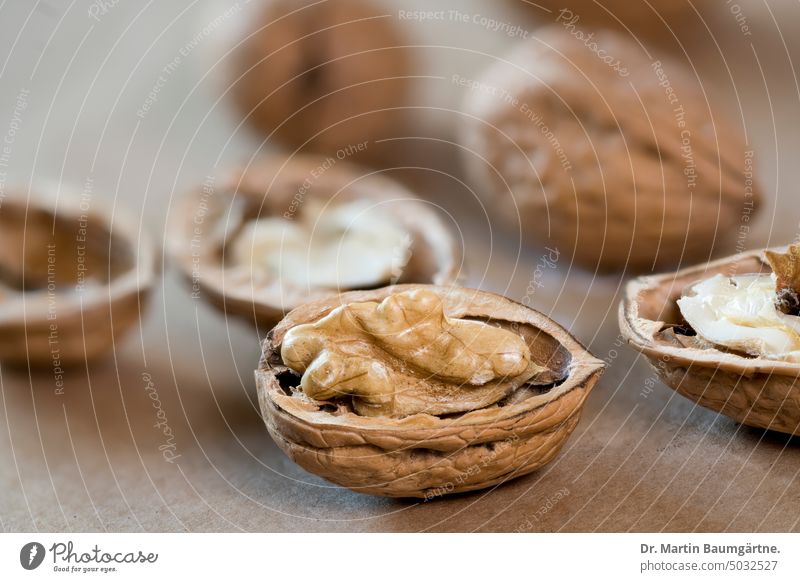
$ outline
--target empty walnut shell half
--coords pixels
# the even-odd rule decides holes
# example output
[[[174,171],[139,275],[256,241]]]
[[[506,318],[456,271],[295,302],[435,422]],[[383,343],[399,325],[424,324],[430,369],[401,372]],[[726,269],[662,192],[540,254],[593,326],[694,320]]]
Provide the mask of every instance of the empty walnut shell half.
[[[342,0],[319,2],[308,0],[267,0],[261,14],[252,21],[249,34],[234,51],[231,81],[234,98],[242,112],[252,124],[286,144],[329,153],[340,147],[387,137],[408,122],[403,107],[408,106],[411,98],[413,65],[408,46],[401,29],[390,12],[369,0]]]
[[[78,196],[63,191],[58,198],[50,191],[40,196],[21,193],[9,193],[0,205],[0,359],[13,363],[58,368],[92,359],[114,348],[114,341],[138,323],[157,270],[154,248],[135,222],[118,213],[104,210],[87,194]]]
[[[605,271],[649,272],[707,260],[715,253],[731,250],[743,215],[756,213],[762,194],[753,179],[753,157],[740,133],[727,122],[723,113],[713,111],[701,86],[681,62],[654,60],[635,42],[615,31],[598,31],[588,45],[558,24],[541,29],[490,68],[467,93],[463,134],[465,163],[479,189],[515,231],[539,243],[554,246],[583,267]]]
[[[192,297],[205,299],[220,309],[268,329],[275,325],[287,312],[304,303],[354,289],[377,288],[393,283],[453,284],[460,278],[462,264],[460,247],[437,209],[391,178],[332,157],[305,154],[288,157],[279,156],[265,158],[234,174],[221,184],[206,183],[178,201],[171,214],[168,241],[171,255],[192,288]],[[265,222],[270,225],[261,243],[255,240],[254,227]],[[265,237],[272,249],[271,259],[260,255]],[[359,231],[365,236],[348,236]]]
[[[691,335],[684,322],[676,302],[689,286],[717,274],[729,276],[772,272],[761,251],[753,251],[664,275],[637,278],[628,284],[619,313],[621,332],[630,344],[645,355],[663,382],[681,394],[705,407],[730,417],[746,425],[800,435],[800,364],[751,356],[719,348]]]
[[[269,333],[263,344],[263,356],[256,377],[260,406],[269,432],[277,444],[304,469],[355,491],[383,496],[428,498],[487,488],[534,471],[553,459],[576,426],[585,400],[605,366],[585,350],[568,332],[540,313],[498,295],[464,288],[417,285],[401,285],[381,289],[346,293],[338,297],[309,303],[293,311]],[[296,354],[312,355],[305,347],[325,348],[324,330],[337,321],[349,329],[333,334],[318,362],[302,374],[290,367]],[[394,414],[373,409],[361,414],[356,399],[388,387]],[[312,367],[322,385],[337,374],[347,379],[319,401],[307,395]],[[480,365],[481,348],[464,355],[462,342],[486,333],[484,349],[497,342],[490,368]],[[478,403],[473,391],[481,391],[492,383],[482,374],[489,369],[502,393],[491,396],[487,405]],[[366,375],[354,377],[349,362],[366,353]],[[417,301],[434,305],[428,318],[412,304]],[[430,338],[431,327],[447,329]],[[472,403],[450,413],[462,400]],[[309,343],[298,348],[298,340],[305,336]],[[512,356],[514,349],[524,353],[521,360]],[[420,404],[439,413],[420,411]],[[384,386],[374,382],[375,378],[386,378]],[[411,414],[395,414],[403,407]],[[333,359],[337,352],[344,360]]]

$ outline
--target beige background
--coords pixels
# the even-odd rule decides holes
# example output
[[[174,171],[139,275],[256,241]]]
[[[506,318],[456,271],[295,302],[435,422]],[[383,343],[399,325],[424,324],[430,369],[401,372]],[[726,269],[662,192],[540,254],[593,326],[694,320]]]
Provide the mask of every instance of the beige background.
[[[252,371],[259,357],[258,335],[242,322],[230,321],[190,296],[169,267],[156,290],[142,328],[116,347],[113,356],[89,369],[68,370],[64,395],[56,395],[52,374],[0,367],[0,520],[2,530],[215,531],[451,531],[800,530],[800,450],[797,438],[747,428],[694,405],[655,381],[645,361],[619,342],[615,315],[621,279],[596,276],[572,267],[564,256],[557,269],[534,274],[544,249],[521,246],[483,213],[481,205],[457,180],[461,175],[453,147],[428,145],[397,154],[397,165],[422,161],[435,171],[396,171],[450,213],[463,236],[470,284],[523,300],[532,278],[544,283],[527,299],[564,325],[611,366],[590,398],[583,419],[561,456],[544,470],[496,489],[426,504],[368,497],[342,490],[300,470],[269,439],[258,412]],[[6,135],[19,92],[30,90],[19,128],[12,141],[11,168],[1,185],[5,194],[46,178],[80,186],[92,177],[96,196],[126,209],[160,242],[172,196],[258,151],[261,139],[238,126],[223,97],[225,83],[216,60],[238,23],[225,18],[171,74],[145,118],[136,116],[163,67],[233,2],[118,2],[96,21],[86,15],[91,2],[25,2],[13,0],[0,3],[0,135]],[[690,32],[683,31],[686,53],[711,93],[746,132],[768,200],[747,243],[750,248],[794,239],[798,221],[800,90],[793,62],[800,57],[800,6],[795,2],[739,1],[752,34],[744,35],[725,3],[696,1],[703,9]],[[446,136],[457,120],[458,89],[447,79],[454,73],[474,75],[514,40],[473,25],[437,22],[412,27],[415,40],[428,46],[422,104],[443,108],[430,112],[429,136]],[[158,449],[165,439],[154,427],[156,412],[146,391],[145,372],[151,376],[181,457],[168,464]],[[420,2],[402,5],[451,7],[534,26],[501,2]],[[390,2],[385,9],[395,16],[400,2]]]

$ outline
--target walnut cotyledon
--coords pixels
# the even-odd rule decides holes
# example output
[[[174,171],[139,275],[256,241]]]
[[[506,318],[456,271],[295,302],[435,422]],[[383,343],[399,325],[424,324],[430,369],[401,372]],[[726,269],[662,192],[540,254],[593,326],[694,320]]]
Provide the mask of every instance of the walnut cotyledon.
[[[713,344],[755,356],[778,360],[800,362],[800,316],[798,296],[800,285],[800,246],[791,246],[786,254],[767,252],[767,258],[773,269],[773,274],[750,274],[728,277],[718,274],[691,286],[688,291],[677,303],[684,318],[700,337]]]
[[[525,383],[536,383],[536,376],[550,371],[532,361],[530,348],[519,334],[484,322],[447,317],[441,296],[428,290],[414,290],[391,295],[380,302],[351,303],[340,306],[315,323],[299,325],[287,332],[281,347],[281,359],[291,369],[302,376],[301,387],[306,396],[316,400],[329,400],[351,396],[354,410],[364,416],[404,417],[420,413],[439,415],[475,410],[493,405]]]
[[[314,199],[306,201],[302,213],[296,218],[271,217],[250,221],[233,243],[233,259],[236,264],[250,270],[254,276],[265,275],[279,281],[284,285],[307,289],[316,288],[350,289],[371,287],[386,283],[400,274],[411,253],[412,236],[377,205],[365,200],[328,204]]]

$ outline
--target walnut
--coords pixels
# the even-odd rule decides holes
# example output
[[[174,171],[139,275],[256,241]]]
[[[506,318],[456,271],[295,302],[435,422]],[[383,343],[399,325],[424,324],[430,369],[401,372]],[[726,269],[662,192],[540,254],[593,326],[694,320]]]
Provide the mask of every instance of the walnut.
[[[770,274],[760,251],[753,251],[663,275],[637,278],[628,284],[619,313],[621,332],[632,346],[645,354],[664,383],[684,396],[703,406],[728,416],[746,425],[800,435],[800,389],[796,379],[800,373],[800,363],[733,351],[693,338],[682,338],[675,332],[682,326],[677,301],[700,280],[707,280],[716,275],[747,274]]]
[[[741,136],[731,129],[718,109],[713,112],[699,84],[677,62],[650,59],[638,45],[617,33],[601,30],[588,44],[557,25],[539,31],[507,58],[493,65],[467,97],[463,139],[466,154],[465,163],[478,187],[511,225],[532,240],[554,246],[584,267],[606,271],[651,271],[682,262],[707,259],[710,254],[735,244],[739,224],[751,220],[761,202],[761,189],[751,183],[752,159]]]
[[[408,122],[402,109],[410,104],[413,68],[409,45],[391,14],[368,0],[342,0],[319,2],[308,0],[270,0],[265,2],[263,12],[253,19],[249,33],[234,50],[231,80],[235,100],[246,119],[273,137],[293,147],[304,147],[330,153],[338,148],[388,136]]]
[[[408,416],[419,413],[438,415],[468,411],[493,404],[546,369],[532,362],[529,348],[519,335],[483,322],[447,318],[441,297],[432,291],[421,289],[391,295],[381,302],[354,303],[343,305],[315,323],[296,326],[285,335],[281,350],[281,359],[290,369],[303,374],[301,386],[306,395],[317,400],[328,400],[339,396],[352,395],[355,412],[365,416]]]
[[[765,250],[765,257],[776,277],[776,291],[777,295],[776,306],[781,312],[791,315],[800,315],[800,244],[793,244],[784,252]]]
[[[328,288],[333,290],[376,287],[389,282],[409,257],[413,241],[410,233],[384,208],[367,199],[332,204],[320,199],[313,199],[306,202],[302,213],[297,218],[271,217],[249,221],[232,242],[231,261],[241,269],[245,275],[279,279],[283,285],[304,288]]]
[[[113,213],[87,198],[63,191],[57,196],[55,192],[43,187],[40,193],[9,192],[0,204],[0,359],[9,363],[51,367],[55,371],[66,365],[84,363],[112,349],[118,339],[139,322],[141,310],[146,304],[157,270],[155,250],[138,225],[116,208]]]
[[[571,24],[593,30],[600,28],[613,28],[628,31],[632,34],[658,38],[682,33],[684,27],[700,19],[694,12],[690,3],[685,0],[651,0],[647,2],[639,2],[627,0],[538,0],[531,2],[524,0],[512,0],[516,5],[527,9],[544,20],[555,21],[561,24]]]
[[[267,328],[274,326],[285,313],[303,303],[353,289],[374,288],[393,283],[419,283],[452,284],[461,274],[461,254],[454,238],[433,206],[425,203],[396,181],[340,160],[305,153],[288,158],[280,156],[267,157],[242,170],[236,170],[220,184],[205,184],[183,197],[173,210],[168,231],[170,253],[191,286],[194,297],[206,299],[230,314],[240,316]]]
[[[401,285],[367,291],[355,291],[300,306],[279,323],[264,340],[262,362],[256,373],[260,404],[269,433],[286,453],[307,470],[357,491],[385,496],[429,498],[488,487],[528,473],[552,460],[576,425],[585,398],[605,367],[558,325],[537,312],[499,296],[464,288],[415,285]]]

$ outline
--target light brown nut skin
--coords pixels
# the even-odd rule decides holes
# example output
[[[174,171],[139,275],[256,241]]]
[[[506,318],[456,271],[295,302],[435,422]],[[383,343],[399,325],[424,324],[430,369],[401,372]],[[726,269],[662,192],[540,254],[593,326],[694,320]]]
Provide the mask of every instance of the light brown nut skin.
[[[339,160],[320,171],[329,158],[312,154],[302,154],[290,157],[274,156],[257,161],[245,169],[234,171],[231,177],[208,189],[200,187],[188,193],[177,202],[170,215],[167,236],[170,255],[195,295],[224,311],[267,329],[271,328],[288,312],[303,303],[336,294],[338,290],[327,288],[294,288],[271,281],[254,281],[231,271],[232,263],[225,253],[228,243],[238,235],[247,221],[270,216],[287,217],[302,212],[304,201],[312,198],[333,204],[359,200],[369,200],[384,207],[412,239],[409,259],[399,274],[398,283],[414,283],[453,284],[462,275],[461,252],[450,230],[433,206],[424,202],[399,183],[376,172]]]
[[[784,313],[797,316],[800,311],[800,244],[794,244],[789,246],[786,253],[778,253],[769,250],[765,251],[765,258],[776,277],[776,306],[778,310]]]
[[[541,314],[515,302],[493,294],[461,288],[403,285],[376,290],[352,292],[335,298],[309,303],[290,313],[264,340],[262,360],[256,375],[260,406],[269,432],[277,444],[302,467],[333,482],[359,492],[394,497],[434,498],[447,494],[491,487],[538,469],[554,458],[578,422],[584,401],[605,367],[559,326]],[[449,317],[480,319],[514,329],[529,345],[533,360],[552,371],[552,389],[522,388],[503,403],[452,416],[418,414],[402,418],[368,417],[354,414],[348,406],[315,402],[290,389],[287,384],[299,381],[280,359],[280,347],[287,332],[296,326],[317,321],[343,303],[381,301],[392,294],[421,288],[441,295]]]
[[[407,122],[403,108],[410,104],[413,68],[407,41],[390,12],[368,0],[338,0],[314,3],[310,0],[269,0],[263,3],[263,11],[233,55],[234,69],[231,79],[233,94],[241,112],[257,127],[288,145],[329,153],[347,145],[388,137]]]
[[[536,37],[522,43],[507,59],[513,64],[498,62],[485,73],[480,82],[497,90],[472,90],[467,94],[462,139],[465,163],[477,186],[514,232],[522,231],[523,238],[553,246],[580,265],[593,270],[643,272],[700,261],[735,244],[737,227],[745,210],[752,217],[759,205],[761,193],[757,186],[746,194],[744,184],[747,150],[742,138],[708,102],[699,85],[680,64],[662,59],[658,68],[636,43],[613,31],[597,31],[593,40],[610,62],[604,60],[557,24],[536,32]]]
[[[11,192],[4,198],[0,211],[0,360],[13,364],[53,368],[80,364],[99,357],[114,348],[115,342],[138,323],[159,269],[154,248],[137,223],[120,212],[102,208],[97,204],[82,204],[81,199],[69,192],[62,193],[56,209],[54,193]],[[75,290],[79,283],[84,284],[81,295]]]
[[[355,412],[363,416],[387,416],[400,418],[422,413],[439,416],[469,411],[494,404],[524,384],[535,384],[538,375],[550,376],[552,371],[531,361],[530,349],[522,338],[512,331],[481,322],[447,317],[442,299],[438,294],[423,288],[394,294],[378,302],[360,302],[344,304],[316,322],[292,327],[284,337],[281,347],[281,359],[286,366],[302,376],[301,387],[306,396],[322,401],[351,395]]]
[[[676,342],[666,330],[682,321],[676,302],[686,288],[698,281],[717,274],[734,275],[772,272],[760,251],[754,251],[664,275],[638,278],[629,283],[619,313],[621,331],[629,343],[647,356],[654,369],[665,383],[679,393],[705,407],[728,416],[745,425],[799,435],[800,431],[800,364],[747,356],[725,351],[697,342]]]

